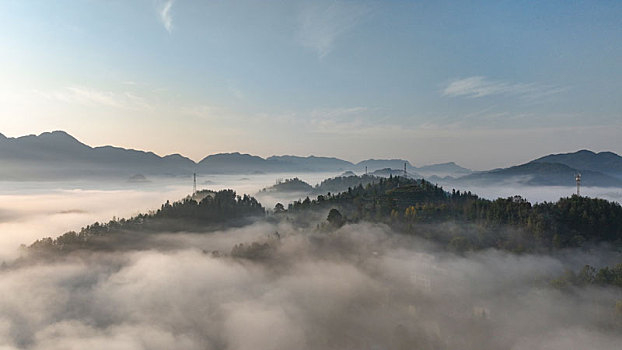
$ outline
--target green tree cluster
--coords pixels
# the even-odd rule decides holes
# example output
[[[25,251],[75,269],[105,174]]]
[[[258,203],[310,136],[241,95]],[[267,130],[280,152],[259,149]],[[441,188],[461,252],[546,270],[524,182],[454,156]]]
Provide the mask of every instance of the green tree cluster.
[[[482,199],[471,193],[457,191],[447,192],[440,187],[424,180],[416,180],[400,177],[390,177],[365,185],[358,185],[338,194],[328,194],[313,200],[308,198],[290,203],[287,212],[300,214],[306,210],[335,208],[350,221],[360,221],[383,222],[400,231],[432,238],[448,245],[451,249],[460,251],[493,247],[519,252],[581,246],[588,242],[608,242],[616,244],[622,244],[622,208],[618,203],[575,195],[553,203],[547,202],[533,205],[519,196],[490,200]],[[453,233],[440,224],[448,222],[459,224],[464,229],[457,233]]]
[[[571,286],[582,286],[593,285],[608,286],[606,285],[622,288],[622,262],[612,267],[605,267],[598,269],[586,264],[578,273],[571,271],[566,271],[563,276],[553,280],[551,283],[555,288],[567,288]]]
[[[140,214],[129,219],[114,219],[106,223],[96,222],[81,229],[78,233],[71,231],[64,234],[55,239],[45,238],[36,241],[29,247],[33,250],[54,250],[69,251],[82,248],[96,249],[101,248],[111,248],[111,237],[118,238],[118,234],[124,234],[123,239],[125,244],[131,241],[130,233],[143,232],[147,233],[154,232],[201,231],[237,225],[252,217],[265,217],[265,210],[255,198],[247,195],[239,196],[232,190],[223,190],[218,192],[208,191],[201,191],[194,195],[172,203],[168,201],[157,210],[144,214]],[[193,199],[201,197],[200,201]]]

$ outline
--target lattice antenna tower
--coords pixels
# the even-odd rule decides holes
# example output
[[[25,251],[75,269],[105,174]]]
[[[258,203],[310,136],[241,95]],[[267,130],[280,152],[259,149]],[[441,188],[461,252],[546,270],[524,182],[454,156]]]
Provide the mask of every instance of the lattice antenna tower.
[[[196,173],[193,173],[193,195],[195,195],[197,191],[196,177]]]
[[[579,173],[577,173],[575,178],[577,187],[577,196],[580,196],[580,192],[581,178],[581,174]]]
[[[404,176],[406,179],[407,175],[407,164],[408,163],[404,162]]]

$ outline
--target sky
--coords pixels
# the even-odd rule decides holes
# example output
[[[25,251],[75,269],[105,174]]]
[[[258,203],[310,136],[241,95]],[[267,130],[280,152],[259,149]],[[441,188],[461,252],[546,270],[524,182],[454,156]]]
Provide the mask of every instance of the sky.
[[[179,153],[198,161],[209,154],[235,151],[263,156],[284,154],[334,156],[353,161],[374,158],[405,158],[415,166],[450,161],[477,170],[513,165],[550,153],[572,152],[581,149],[622,152],[622,1],[353,1],[117,0],[0,1],[0,133],[12,137],[63,129],[91,146],[109,145],[153,151],[161,155]]]

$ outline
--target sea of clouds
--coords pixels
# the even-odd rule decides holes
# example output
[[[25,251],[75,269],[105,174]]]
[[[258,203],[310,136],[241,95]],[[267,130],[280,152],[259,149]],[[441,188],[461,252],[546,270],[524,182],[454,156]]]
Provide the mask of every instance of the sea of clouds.
[[[606,247],[562,251],[553,255],[517,255],[491,249],[457,256],[423,240],[398,234],[383,225],[361,224],[347,225],[332,233],[297,228],[285,223],[260,222],[246,227],[210,233],[159,233],[146,238],[138,248],[76,253],[53,259],[38,259],[18,247],[45,236],[56,236],[91,223],[157,209],[164,201],[180,199],[191,191],[192,182],[185,180],[155,180],[146,184],[88,184],[76,190],[70,183],[50,186],[4,183],[0,191],[0,260],[5,261],[0,273],[0,349],[408,349],[618,349],[622,341],[622,324],[614,305],[622,300],[620,289],[596,286],[558,290],[549,283],[569,269],[576,271],[584,265],[609,266],[622,261],[622,253]],[[274,176],[263,175],[257,178],[220,176],[199,178],[199,188],[233,188],[242,193],[253,193],[275,182]],[[560,189],[523,192],[506,189],[484,193],[484,197],[520,194],[528,198],[550,194],[550,198],[539,197],[534,200],[556,200]],[[300,177],[314,185],[324,177]],[[245,248],[231,254],[240,243]]]
[[[73,253],[54,260],[30,258],[5,266],[0,272],[0,336],[1,349],[537,349],[617,349],[622,341],[620,319],[616,318],[615,303],[622,298],[620,290],[608,287],[578,288],[563,292],[550,286],[549,281],[566,270],[580,268],[585,262],[598,266],[621,260],[620,253],[603,248],[598,251],[565,251],[555,255],[516,255],[494,250],[458,255],[447,253],[428,242],[391,232],[387,226],[366,224],[347,225],[332,233],[296,229],[286,224],[269,224],[265,222],[232,230],[210,233],[155,234],[140,249]],[[261,244],[269,254],[253,254],[253,243]],[[233,247],[240,244],[249,249],[245,253],[231,254]]]

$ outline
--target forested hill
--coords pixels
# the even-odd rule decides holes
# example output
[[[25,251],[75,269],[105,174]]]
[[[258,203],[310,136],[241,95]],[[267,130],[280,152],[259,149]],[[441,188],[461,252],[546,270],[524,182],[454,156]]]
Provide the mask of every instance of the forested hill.
[[[622,248],[622,206],[605,200],[574,196],[551,203],[532,204],[518,196],[492,201],[480,198],[469,192],[447,191],[424,180],[416,180],[400,177],[388,177],[366,185],[359,185],[339,194],[328,194],[290,203],[286,211],[279,203],[271,220],[290,219],[297,217],[312,218],[311,211],[330,211],[329,223],[318,228],[331,230],[348,222],[368,221],[387,224],[398,232],[420,236],[440,243],[455,251],[495,248],[516,252],[537,251],[547,252],[554,249],[606,242]],[[238,226],[253,222],[253,218],[265,218],[265,210],[258,201],[248,195],[238,196],[232,189],[217,192],[203,191],[174,203],[165,203],[159,210],[128,219],[114,220],[104,224],[96,223],[83,228],[79,233],[69,232],[55,239],[42,239],[31,245],[31,249],[49,251],[71,251],[77,249],[115,249],[125,246],[141,233],[188,231],[212,231],[233,225]]]
[[[315,200],[307,199],[290,204],[287,211],[293,214],[315,209],[337,209],[342,222],[355,222],[360,221],[383,222],[404,233],[420,235],[439,241],[456,250],[479,249],[493,247],[517,252],[543,250],[577,246],[590,242],[607,242],[622,246],[622,208],[619,204],[600,199],[576,196],[561,199],[553,204],[547,202],[533,205],[519,196],[491,201],[480,198],[473,194],[458,191],[446,192],[440,187],[423,180],[414,180],[401,177],[391,177],[366,186],[358,186],[336,195],[318,196]]]
[[[189,231],[195,232],[208,231],[234,226],[240,226],[248,224],[256,218],[265,218],[265,211],[261,204],[254,198],[247,195],[239,196],[232,190],[224,190],[216,192],[204,190],[173,203],[166,202],[158,210],[145,214],[140,214],[129,219],[114,219],[106,223],[94,223],[83,228],[78,232],[68,232],[56,239],[46,238],[37,241],[30,246],[31,250],[48,251],[70,251],[78,249],[114,249],[129,245],[135,240],[141,237],[140,233],[148,234],[153,233]]]
[[[354,175],[340,176],[326,179],[314,187],[298,178],[287,179],[278,182],[274,185],[261,190],[260,193],[288,193],[295,192],[303,194],[312,195],[331,193],[339,193],[345,191],[350,187],[355,187],[359,185],[365,186],[370,183],[378,181],[381,177],[367,174],[361,175]]]

